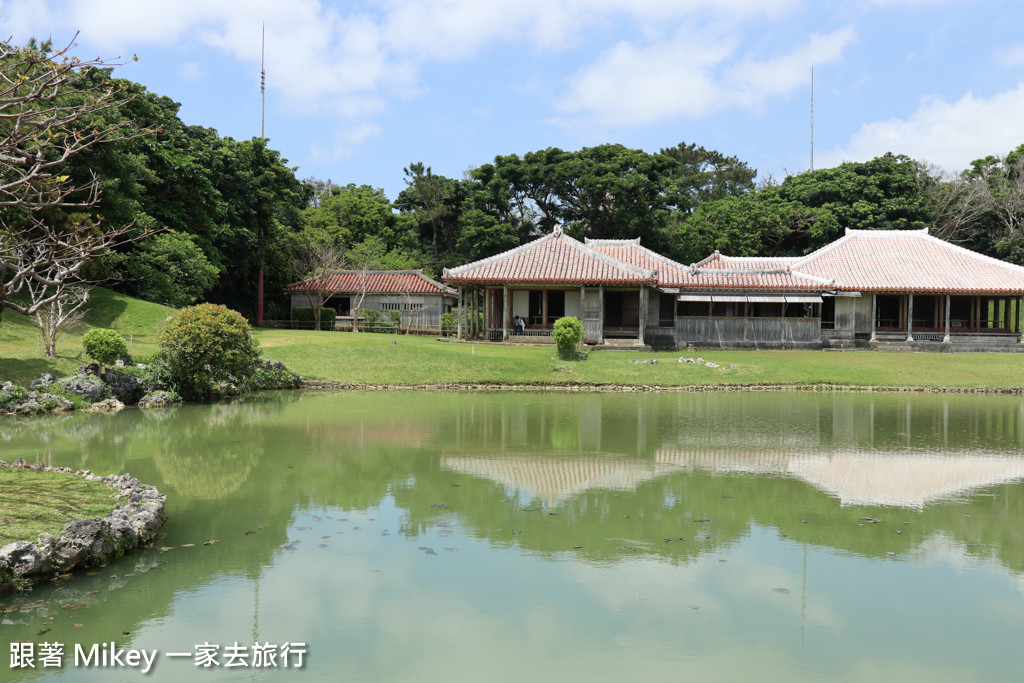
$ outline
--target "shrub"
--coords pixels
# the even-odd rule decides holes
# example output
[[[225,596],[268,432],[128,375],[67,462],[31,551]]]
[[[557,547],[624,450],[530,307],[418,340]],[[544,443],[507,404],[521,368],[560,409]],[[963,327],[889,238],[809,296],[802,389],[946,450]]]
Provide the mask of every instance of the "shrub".
[[[400,311],[394,310],[390,310],[386,313],[388,314],[388,318],[391,324],[391,331],[398,332],[401,326],[401,321],[402,315]]]
[[[101,364],[112,365],[119,359],[128,357],[128,350],[125,340],[114,330],[102,328],[94,328],[83,334],[82,345],[87,356]]]
[[[381,311],[375,309],[367,308],[365,309],[360,309],[359,312],[363,318],[363,326],[367,331],[374,332],[382,331],[379,325],[379,323],[383,315]]]
[[[7,383],[0,389],[0,411],[9,411],[13,406],[23,402],[27,399],[29,392],[23,387]]]
[[[227,392],[223,385],[236,385],[244,381],[253,370],[259,358],[258,349],[248,322],[237,312],[220,305],[200,304],[180,311],[171,318],[160,339],[163,363],[172,386],[184,397],[191,400],[207,400]]]
[[[554,323],[552,335],[556,343],[559,357],[563,360],[573,360],[577,358],[576,350],[583,337],[582,325],[578,317],[561,317]]]
[[[443,313],[441,316],[441,325],[443,333],[448,333],[454,329],[456,324],[455,318],[454,314],[450,313]]]
[[[292,318],[295,322],[314,323],[314,309],[311,307],[295,307],[292,312]],[[325,307],[321,309],[321,329],[333,329],[337,314],[334,309]]]

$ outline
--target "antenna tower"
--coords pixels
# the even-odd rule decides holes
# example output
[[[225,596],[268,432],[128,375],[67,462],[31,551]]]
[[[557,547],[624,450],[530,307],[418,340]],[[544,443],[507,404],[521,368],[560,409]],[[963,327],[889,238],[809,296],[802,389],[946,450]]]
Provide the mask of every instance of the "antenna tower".
[[[810,171],[814,172],[814,69],[812,63],[811,70],[811,81],[810,104]]]
[[[261,38],[261,75],[260,79],[261,93],[261,120],[260,137],[264,139],[264,121],[265,99],[265,71],[264,67],[265,45],[265,23],[263,26]]]

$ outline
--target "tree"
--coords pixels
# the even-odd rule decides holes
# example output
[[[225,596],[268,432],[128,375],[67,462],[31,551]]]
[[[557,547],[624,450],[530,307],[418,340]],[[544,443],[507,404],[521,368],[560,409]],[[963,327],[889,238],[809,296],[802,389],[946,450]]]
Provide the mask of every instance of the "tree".
[[[777,188],[778,195],[782,200],[798,202],[806,207],[827,209],[837,220],[836,234],[822,235],[822,240],[812,246],[816,248],[835,239],[843,229],[921,229],[930,225],[932,218],[921,186],[922,166],[908,157],[889,153],[866,162],[849,162],[830,169],[822,169],[787,177]]]
[[[688,206],[682,208],[689,213],[705,202],[720,200],[730,196],[743,196],[755,190],[754,180],[758,172],[734,156],[727,156],[715,150],[708,150],[693,143],[679,143],[676,147],[662,149],[659,153],[672,159],[677,163],[674,172],[677,179],[677,190],[689,199]]]
[[[394,270],[409,269],[415,267],[407,255],[399,251],[388,251],[382,240],[376,237],[370,237],[364,241],[351,247],[348,251],[348,258],[351,269],[356,270],[357,290],[358,299],[352,304],[353,331],[358,332],[358,321],[359,311],[368,292],[371,272],[382,270]]]
[[[145,300],[160,303],[177,309],[196,303],[215,285],[219,276],[219,271],[207,258],[193,236],[187,233],[168,232],[155,235],[144,241],[131,251],[111,253],[101,259],[107,276],[117,280],[129,294]]]
[[[319,195],[316,205],[304,210],[306,229],[326,233],[340,246],[348,246],[362,241],[371,235],[382,239],[389,249],[409,246],[409,240],[392,209],[392,205],[382,189],[364,185],[349,184],[342,187],[331,185]]]
[[[728,196],[723,199],[702,203],[677,231],[678,259],[690,263],[700,260],[716,250],[731,256],[769,256],[800,255],[810,252],[825,236],[833,234],[839,230],[836,219],[828,209],[808,207],[800,203],[781,198],[774,187],[744,196]]]
[[[331,277],[334,272],[343,269],[346,264],[346,253],[344,248],[329,240],[320,240],[305,247],[299,254],[297,265],[300,278],[305,280],[302,291],[312,308],[315,330],[321,330],[321,317],[323,304],[334,294],[331,285]]]
[[[81,322],[87,312],[84,306],[89,299],[89,287],[77,285],[65,284],[56,289],[55,296],[51,296],[49,302],[39,308],[34,315],[34,319],[39,329],[46,358],[54,358],[57,340],[61,333]],[[31,290],[40,286],[36,281],[28,280],[27,287]]]
[[[93,211],[100,199],[100,178],[91,171],[85,179],[71,178],[68,161],[99,144],[125,139],[138,134],[128,121],[102,122],[102,115],[122,105],[120,88],[108,83],[102,91],[83,87],[83,79],[105,63],[98,59],[83,62],[70,54],[73,44],[55,51],[47,44],[18,48],[7,42],[0,43],[0,252],[0,305],[30,316],[69,293],[63,288],[81,280],[83,268],[107,250],[138,237],[130,234],[130,225],[111,225]],[[30,280],[36,286],[29,302],[11,297],[22,291]]]
[[[448,210],[446,202],[452,194],[451,179],[433,174],[430,167],[420,162],[413,162],[404,171],[407,187],[402,193],[405,201],[421,221],[429,223],[432,231],[431,243],[434,258],[438,258],[438,238],[441,231],[442,218]]]
[[[979,248],[979,241],[984,241],[987,236],[984,227],[990,223],[983,218],[989,206],[988,197],[988,189],[983,179],[971,177],[967,173],[955,174],[944,172],[934,168],[926,168],[921,183],[925,203],[932,215],[934,228],[931,233],[942,239],[973,248]]]
[[[1024,144],[1002,157],[990,156],[973,161],[970,169],[963,173],[964,182],[978,182],[982,190],[980,201],[983,212],[976,221],[979,231],[988,235],[993,252],[1016,263],[1024,263],[1024,235],[1020,232],[1024,221]]]

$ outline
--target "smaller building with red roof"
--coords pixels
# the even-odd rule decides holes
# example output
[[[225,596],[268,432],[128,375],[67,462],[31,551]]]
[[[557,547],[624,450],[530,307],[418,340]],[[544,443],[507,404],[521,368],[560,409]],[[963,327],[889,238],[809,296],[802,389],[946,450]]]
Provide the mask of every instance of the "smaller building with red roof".
[[[457,291],[424,275],[421,270],[396,270],[378,271],[356,270],[337,270],[320,277],[311,278],[288,285],[285,290],[291,297],[291,310],[301,307],[312,307],[318,304],[336,311],[338,327],[350,329],[355,317],[364,317],[367,309],[379,311],[386,320],[390,311],[401,312],[400,326],[404,329],[436,331],[440,330],[442,314],[451,312]]]

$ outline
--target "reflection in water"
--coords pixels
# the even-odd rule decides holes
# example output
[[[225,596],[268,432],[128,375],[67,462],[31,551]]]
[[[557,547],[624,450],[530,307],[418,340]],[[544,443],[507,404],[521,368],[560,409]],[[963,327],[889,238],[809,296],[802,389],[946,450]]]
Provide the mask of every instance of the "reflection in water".
[[[802,480],[839,499],[844,506],[872,505],[914,508],[987,487],[1024,479],[1022,416],[1024,404],[1016,400],[983,407],[957,399],[951,412],[949,397],[847,395],[822,396],[759,396],[759,401],[736,400],[733,396],[667,397],[650,405],[639,401],[628,414],[616,409],[615,401],[597,399],[574,421],[557,408],[537,414],[514,404],[502,406],[494,413],[472,416],[486,431],[500,436],[500,454],[446,455],[441,465],[452,471],[481,477],[555,505],[588,490],[634,490],[641,484],[679,469],[714,473],[786,476]],[[537,439],[571,455],[537,452]],[[515,452],[518,434],[529,435],[530,450]],[[621,455],[633,445],[624,440],[635,438],[636,458]],[[614,453],[600,450],[604,445],[619,449]]]
[[[974,490],[1024,479],[1024,456],[1005,456],[884,454],[859,452],[796,455],[750,452],[715,453],[659,450],[654,463],[612,459],[606,454],[579,453],[571,457],[542,456],[534,453],[502,456],[449,456],[442,459],[442,466],[452,471],[485,478],[517,491],[523,496],[540,498],[551,506],[589,490],[634,491],[641,484],[666,475],[677,469],[701,469],[716,474],[748,474],[788,476],[802,480],[839,499],[844,506],[889,506],[921,509],[928,503],[966,494]]]
[[[169,493],[166,531],[152,550],[25,596],[0,596],[0,632],[10,639],[51,640],[179,650],[198,642],[307,641],[311,680],[414,680],[623,679],[776,680],[1007,680],[1020,670],[1009,654],[1024,637],[1024,404],[1014,397],[840,394],[310,394],[282,392],[215,406],[182,406],[172,411],[0,421],[3,456],[87,468],[101,474],[127,471]],[[194,669],[191,662],[162,662],[149,680],[178,680]],[[105,681],[110,671],[78,669],[66,680]],[[231,680],[236,672],[203,671],[203,680]],[[15,672],[13,681],[44,680],[40,672]]]

